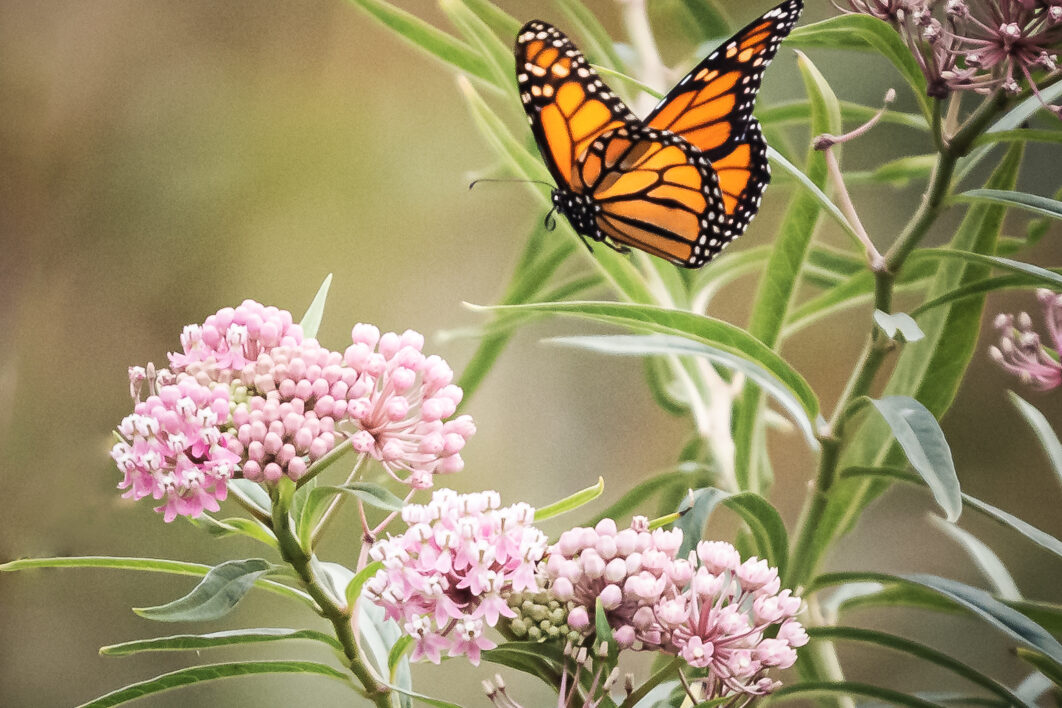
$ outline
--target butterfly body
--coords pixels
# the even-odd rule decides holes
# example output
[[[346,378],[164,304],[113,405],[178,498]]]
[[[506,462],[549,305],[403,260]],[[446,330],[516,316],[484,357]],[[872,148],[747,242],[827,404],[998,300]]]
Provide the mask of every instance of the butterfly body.
[[[691,71],[659,104],[643,122],[601,80],[572,42],[556,28],[535,19],[519,31],[515,49],[517,82],[536,142],[557,187],[551,195],[555,209],[567,217],[578,234],[625,253],[632,246],[685,267],[702,267],[744,231],[755,213],[769,178],[765,143],[751,111],[763,71],[800,14],[802,0],[787,0],[739,32]]]

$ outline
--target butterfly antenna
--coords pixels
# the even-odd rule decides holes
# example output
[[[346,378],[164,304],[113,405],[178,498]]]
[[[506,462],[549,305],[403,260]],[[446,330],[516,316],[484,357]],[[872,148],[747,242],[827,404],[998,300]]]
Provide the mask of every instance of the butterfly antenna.
[[[547,213],[544,219],[543,225],[547,230],[551,232],[555,230],[556,226],[556,222],[555,213],[558,207],[554,206]]]
[[[504,179],[498,178],[480,178],[472,181],[469,185],[469,190],[472,190],[477,184],[486,182],[501,183],[531,183],[544,185],[552,189],[556,187],[552,184],[544,181],[531,179],[524,179],[508,178]]]

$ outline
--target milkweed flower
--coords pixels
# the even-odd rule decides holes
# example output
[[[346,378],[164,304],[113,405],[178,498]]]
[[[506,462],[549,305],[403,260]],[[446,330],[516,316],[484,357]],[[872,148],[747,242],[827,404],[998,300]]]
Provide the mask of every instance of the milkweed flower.
[[[438,356],[422,354],[423,336],[411,330],[398,334],[389,332],[382,335],[375,326],[359,324],[352,330],[352,343],[343,354],[343,363],[357,373],[357,380],[349,391],[348,417],[360,428],[350,436],[354,449],[375,458],[392,477],[417,489],[430,488],[433,474],[461,471],[464,462],[459,453],[475,430],[472,418],[464,414],[450,421],[463,395],[461,388],[453,384],[453,370]]]
[[[1022,383],[1040,390],[1050,390],[1062,384],[1062,367],[1057,356],[1062,349],[1062,295],[1045,289],[1039,289],[1036,296],[1043,306],[1047,332],[1054,348],[1053,352],[1043,343],[1039,334],[1033,329],[1032,318],[1024,311],[1015,316],[1001,312],[996,318],[995,327],[1002,333],[998,346],[991,346],[988,353],[1003,369],[1017,376]]]
[[[224,429],[229,410],[228,390],[224,387],[210,388],[199,384],[190,377],[172,383],[160,385],[147,399],[135,405],[134,413],[122,420],[117,432],[121,439],[112,449],[111,454],[124,477],[118,488],[127,490],[123,497],[137,499],[148,496],[164,502],[155,510],[162,512],[167,523],[179,516],[198,516],[203,510],[216,511],[227,495],[227,483],[233,476],[240,457],[228,448],[234,441],[230,432]],[[147,376],[144,369],[137,367],[129,372],[134,391],[138,391],[141,383],[150,378],[150,385],[156,387],[157,378]]]
[[[121,488],[130,490],[126,496],[168,499],[161,508],[168,522],[178,515],[195,516],[204,510],[216,511],[227,490],[226,480],[234,477],[270,484],[285,476],[298,482],[313,464],[346,440],[362,456],[375,458],[394,479],[418,489],[432,487],[434,474],[458,471],[463,465],[459,452],[476,429],[470,416],[453,417],[463,394],[444,359],[422,354],[423,337],[415,332],[381,334],[374,326],[359,324],[352,329],[352,344],[343,352],[329,350],[304,334],[289,312],[248,300],[233,308],[223,308],[200,324],[187,326],[181,337],[181,351],[169,353],[170,369],[130,368],[130,389],[137,411],[123,422],[112,455],[125,475]],[[152,397],[141,403],[139,394],[147,381]],[[466,633],[475,639],[474,625]]]
[[[501,617],[511,618],[517,616],[505,599],[512,593],[539,591],[535,568],[548,546],[545,535],[532,525],[535,510],[524,502],[502,508],[499,495],[492,491],[461,495],[449,489],[439,489],[427,505],[405,505],[401,514],[409,528],[402,534],[377,541],[370,550],[371,559],[381,561],[384,567],[365,584],[366,597],[383,608],[387,617],[398,622],[415,640],[412,659],[426,658],[438,664],[444,651],[450,656],[467,656],[472,663],[478,664],[481,651],[497,645],[484,634],[485,628],[496,626]]]
[[[677,557],[683,538],[680,530],[649,532],[647,519],[636,516],[630,528],[619,531],[613,521],[606,519],[593,528],[576,528],[563,533],[542,565],[548,593],[569,604],[568,627],[588,634],[594,631],[593,614],[599,600],[619,648],[657,650],[682,657],[692,668],[702,669],[707,698],[766,695],[779,684],[765,675],[772,668],[786,669],[796,661],[796,648],[807,642],[807,635],[795,617],[803,603],[788,590],[781,590],[777,571],[764,560],[753,557],[743,561],[734,546],[724,542],[701,542],[688,558]],[[775,637],[767,637],[772,628],[776,629]]]

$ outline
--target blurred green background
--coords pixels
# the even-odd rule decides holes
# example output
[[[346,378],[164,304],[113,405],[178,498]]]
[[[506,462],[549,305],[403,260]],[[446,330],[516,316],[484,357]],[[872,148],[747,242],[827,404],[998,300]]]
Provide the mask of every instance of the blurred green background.
[[[492,303],[503,289],[528,230],[542,215],[521,186],[487,185],[469,193],[468,180],[496,166],[472,125],[449,70],[420,54],[344,2],[27,2],[4,0],[0,5],[0,486],[4,500],[0,558],[55,555],[137,555],[211,562],[260,553],[236,541],[213,541],[184,523],[163,524],[147,503],[129,503],[114,489],[120,477],[107,456],[112,428],[129,410],[126,368],[164,359],[184,326],[247,297],[302,313],[325,274],[336,275],[320,340],[341,350],[355,321],[425,332],[430,346],[460,371],[476,342],[434,335],[484,321],[460,303]],[[466,450],[467,471],[442,481],[461,491],[498,488],[506,501],[541,505],[605,477],[607,502],[650,472],[671,465],[686,430],[650,402],[638,362],[549,347],[541,338],[581,329],[573,323],[540,322],[521,330],[469,407],[480,430]],[[223,624],[163,626],[138,618],[128,608],[166,603],[195,581],[106,571],[54,570],[0,575],[0,705],[71,706],[133,681],[194,663],[250,657],[326,658],[316,648],[294,644],[190,656],[99,657],[99,646],[158,634],[253,626],[317,626],[315,619],[264,594],[253,594]],[[1058,489],[1031,435],[1005,399],[1009,379],[987,361],[988,330],[955,407],[944,422],[965,489],[1058,536],[1061,531]],[[965,554],[925,520],[932,511],[923,494],[898,488],[877,502],[829,562],[832,568],[930,572],[981,584]],[[918,637],[1013,682],[1025,671],[1014,657],[977,638],[994,636],[975,621],[893,610],[861,613],[853,620]],[[351,694],[320,678],[235,679],[145,700],[142,705],[349,705]],[[862,342],[866,309],[827,322],[788,343],[785,354],[829,403],[836,396]],[[962,522],[1005,557],[1022,590],[1033,598],[1061,601],[1059,562],[977,517]],[[877,105],[887,87],[900,85],[884,64],[864,56],[811,52],[841,98]],[[772,437],[777,483],[772,500],[793,523],[815,460],[798,436],[777,434]],[[851,647],[843,661],[854,677],[912,690],[950,688],[912,662]],[[916,186],[855,189],[854,197],[873,236],[885,245],[919,198]],[[416,673],[428,692],[468,705],[488,705],[478,686],[497,669],[453,662]],[[888,125],[845,149],[845,167],[859,169],[929,149],[922,137]],[[1059,187],[1059,151],[1052,145],[1030,153],[1021,186],[1048,196]],[[800,97],[792,53],[784,49],[767,76],[760,104]],[[768,190],[762,213],[737,248],[769,243],[791,186]],[[743,324],[756,284],[744,279],[723,292],[711,314]],[[332,560],[354,563],[356,529],[337,527],[325,550]],[[518,18],[563,21],[551,3],[498,2]],[[675,62],[694,49],[676,27],[657,33],[665,58]],[[516,698],[528,707],[548,702],[545,691],[504,671]],[[1062,253],[1056,227],[1025,260],[1056,266]],[[992,297],[988,312],[1036,307],[1031,292]],[[615,2],[589,2],[616,37],[622,34]],[[1058,423],[1062,393],[1026,396]],[[770,4],[728,2],[732,16],[744,23]],[[403,6],[441,25],[442,15],[428,1]],[[829,4],[815,2],[804,21],[832,14]],[[933,239],[943,242],[954,219],[943,221]],[[732,530],[723,517],[712,524],[722,537]],[[1013,216],[1007,228],[1017,234],[1025,223]]]

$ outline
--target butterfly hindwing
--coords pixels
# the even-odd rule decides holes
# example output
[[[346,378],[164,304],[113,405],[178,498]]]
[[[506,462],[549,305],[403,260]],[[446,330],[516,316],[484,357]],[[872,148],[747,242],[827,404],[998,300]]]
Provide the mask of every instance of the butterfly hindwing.
[[[724,248],[728,240],[722,234],[724,217],[721,194],[715,173],[704,154],[670,133],[635,124],[606,132],[593,141],[584,157],[576,162],[576,178],[595,209],[592,238],[635,247],[685,267],[699,267]]]
[[[530,21],[519,31],[515,48],[517,82],[520,94],[529,118],[534,136],[548,168],[560,187],[572,189],[572,172],[577,159],[584,154],[593,140],[606,131],[639,122],[630,110],[600,79],[581,53],[562,32],[542,21]]]

